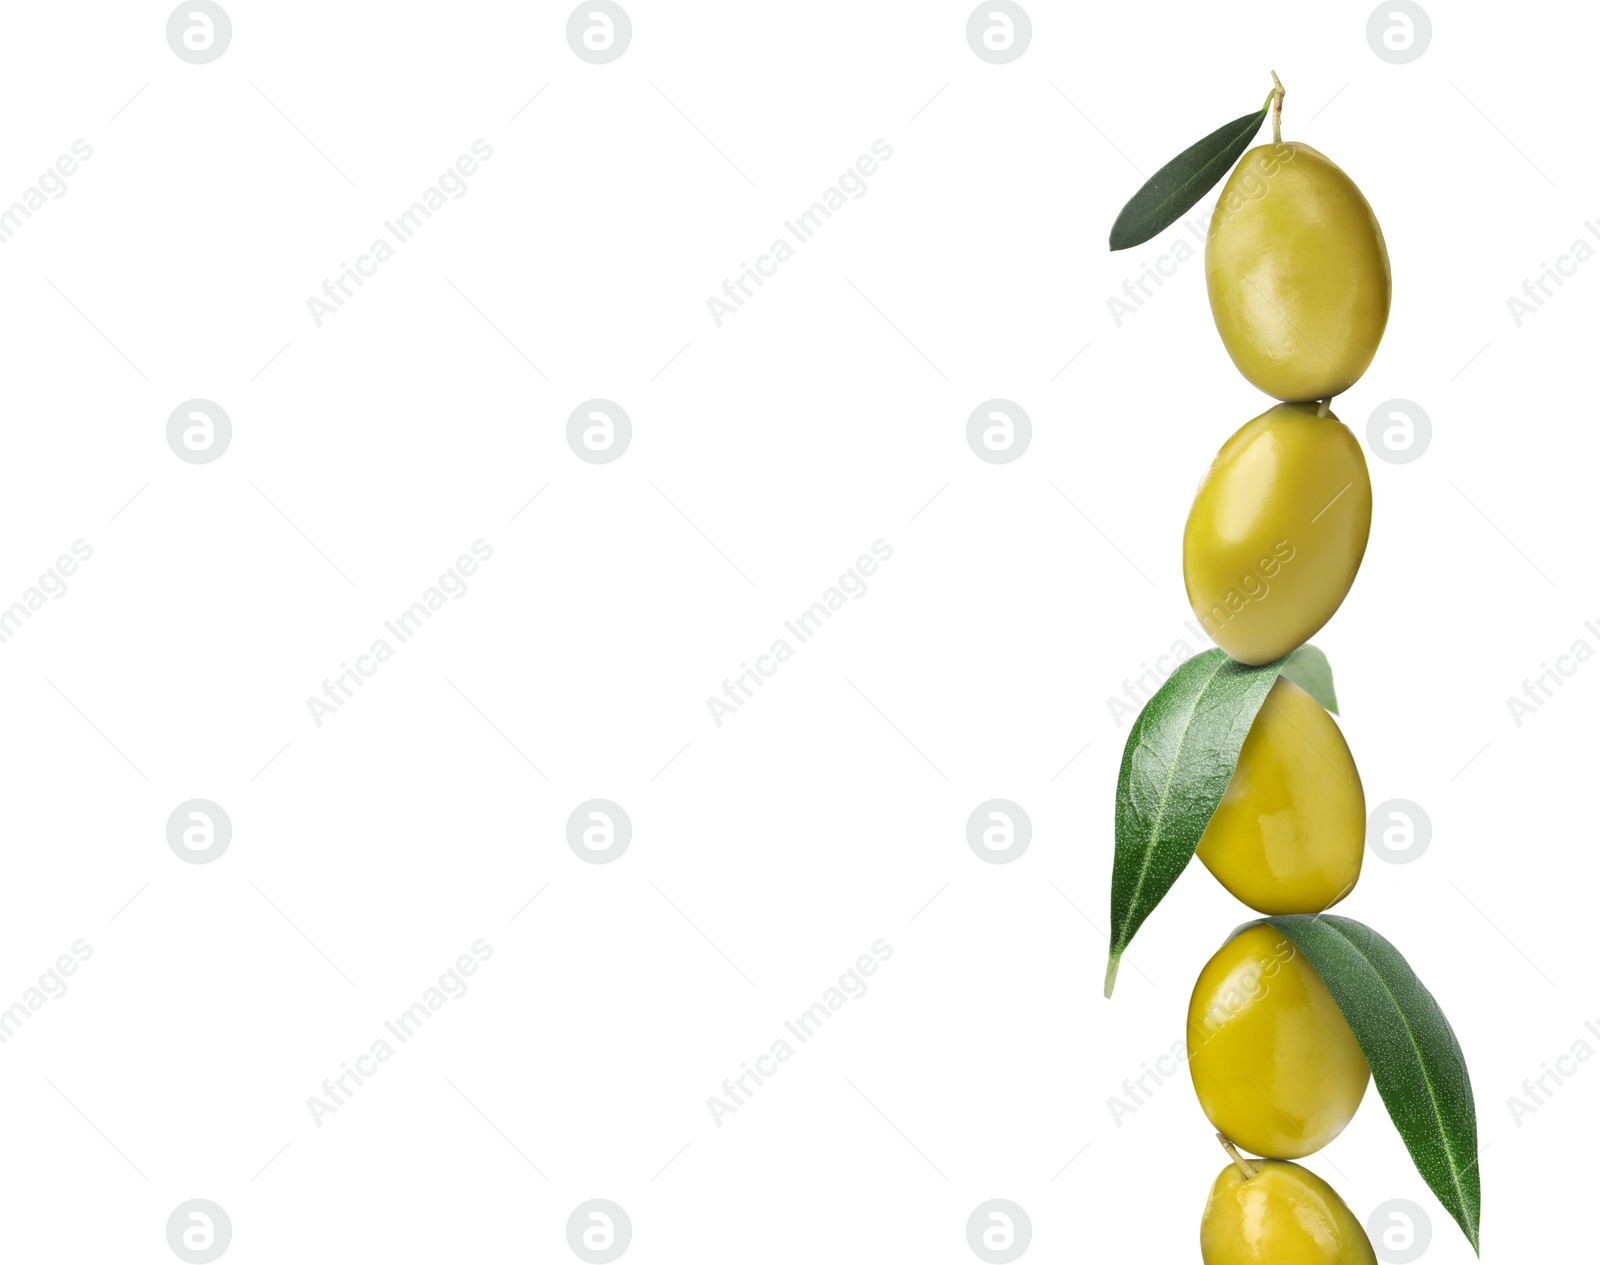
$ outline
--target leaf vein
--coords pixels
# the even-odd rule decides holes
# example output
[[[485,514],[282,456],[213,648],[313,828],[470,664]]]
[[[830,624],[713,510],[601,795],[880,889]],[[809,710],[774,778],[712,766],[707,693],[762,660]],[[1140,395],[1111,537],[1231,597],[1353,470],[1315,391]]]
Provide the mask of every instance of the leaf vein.
[[[1173,781],[1179,764],[1178,754],[1182,749],[1200,702],[1211,683],[1229,661],[1224,655],[1198,689],[1185,717],[1168,767],[1166,781],[1147,838],[1144,860],[1129,901],[1128,909],[1118,933],[1118,939],[1125,950],[1127,942],[1123,936],[1138,907],[1138,900],[1152,861],[1159,838]]]
[[[1477,1248],[1477,1225],[1462,1189],[1459,1166],[1443,1121],[1437,1095],[1409,1021],[1383,976],[1355,941],[1330,920],[1323,923],[1349,946],[1369,969],[1390,1002],[1399,1018],[1417,1062],[1433,1113],[1438,1135],[1447,1160],[1452,1182],[1463,1214],[1471,1227],[1471,1238]]]

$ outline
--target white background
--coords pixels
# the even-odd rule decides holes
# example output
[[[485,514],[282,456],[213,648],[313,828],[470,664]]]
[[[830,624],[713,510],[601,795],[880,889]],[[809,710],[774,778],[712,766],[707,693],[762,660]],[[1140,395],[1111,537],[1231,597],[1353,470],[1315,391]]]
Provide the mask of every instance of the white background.
[[[1032,5],[1032,46],[1011,65],[987,65],[967,47],[965,4],[632,4],[633,44],[609,66],[582,62],[565,42],[566,6],[237,3],[226,55],[192,66],[168,49],[164,5],[11,6],[0,46],[0,206],[84,138],[94,155],[2,248],[5,448],[0,467],[0,606],[17,599],[78,538],[95,554],[0,650],[7,796],[0,1005],[11,1004],[80,937],[94,956],[0,1051],[8,1246],[19,1261],[170,1261],[166,1217],[190,1197],[222,1204],[234,1224],[228,1261],[571,1260],[564,1226],[580,1201],[611,1198],[632,1218],[631,1260],[968,1260],[967,1215],[992,1196],[1028,1210],[1034,1259],[1194,1260],[1200,1208],[1223,1157],[1182,1073],[1118,1125],[1106,1100],[1176,1040],[1197,970],[1246,911],[1195,865],[1137,937],[1112,1003],[1100,997],[1120,726],[1105,701],[1187,632],[1178,543],[1190,495],[1218,445],[1267,403],[1232,368],[1213,330],[1196,259],[1118,328],[1106,300],[1183,232],[1113,256],[1105,232],[1142,175],[1285,80],[1285,131],[1344,165],[1376,208],[1394,265],[1394,315],[1372,370],[1333,407],[1361,435],[1380,401],[1408,398],[1432,417],[1433,445],[1409,466],[1373,460],[1374,529],[1357,586],[1318,642],[1329,654],[1369,805],[1400,796],[1425,806],[1434,843],[1409,866],[1372,859],[1344,911],[1395,940],[1445,1007],[1466,1049],[1480,1111],[1486,1258],[1545,1260],[1585,1235],[1600,1068],[1591,1063],[1519,1126],[1505,1102],[1600,1019],[1592,945],[1594,705],[1600,666],[1586,666],[1519,728],[1505,703],[1600,617],[1593,571],[1596,263],[1517,327],[1505,302],[1600,217],[1590,94],[1597,19],[1570,6],[1437,5],[1427,54],[1394,66],[1368,48],[1368,5]],[[1428,1210],[1437,1265],[1471,1252],[1413,1168],[1374,1091],[1345,1135],[1311,1161],[1362,1217],[1391,1197]],[[868,588],[719,728],[705,702],[879,538],[895,550]],[[719,1128],[705,1102],[880,937],[894,948],[869,987]],[[479,538],[495,550],[469,587],[319,728],[305,703]],[[894,158],[721,329],[705,302],[881,137]],[[319,1128],[305,1104],[480,937],[494,956],[414,1040]],[[494,158],[320,329],[305,303],[481,137]],[[971,809],[1001,795],[1031,814],[1033,843],[1014,864],[985,865],[964,838]],[[613,465],[580,462],[564,439],[568,412],[595,396],[628,410],[634,440]],[[565,842],[568,813],[593,796],[624,805],[634,839],[615,864],[586,865]],[[168,813],[193,796],[225,806],[234,838],[215,864],[186,865],[166,845]],[[195,396],[228,410],[233,443],[213,465],[180,462],[164,439],[168,413]],[[980,462],[964,439],[968,413],[997,396],[1029,411],[1033,443],[1013,464]]]

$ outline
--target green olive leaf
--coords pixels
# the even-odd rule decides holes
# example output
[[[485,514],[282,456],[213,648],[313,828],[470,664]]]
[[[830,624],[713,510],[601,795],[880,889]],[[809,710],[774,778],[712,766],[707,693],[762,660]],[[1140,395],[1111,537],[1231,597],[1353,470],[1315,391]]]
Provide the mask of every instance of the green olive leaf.
[[[1111,938],[1104,996],[1111,996],[1120,959],[1135,933],[1187,866],[1233,775],[1242,745],[1284,662],[1246,667],[1214,648],[1187,659],[1149,700],[1133,725],[1125,745],[1116,792],[1115,847],[1111,889]]]
[[[1281,675],[1309,694],[1330,713],[1338,715],[1338,707],[1330,665],[1325,654],[1314,646],[1306,644],[1293,651],[1284,662]]]
[[[1137,191],[1120,212],[1110,232],[1110,250],[1117,251],[1141,244],[1174,223],[1223,178],[1249,146],[1267,115],[1267,107],[1232,121],[1192,145],[1167,163]]]
[[[1481,1198],[1475,1110],[1469,1074],[1461,1047],[1441,1008],[1395,947],[1372,928],[1341,916],[1298,914],[1263,919],[1291,941],[1324,981],[1364,1052],[1381,1097],[1422,1177],[1460,1226],[1474,1250],[1478,1252]]]

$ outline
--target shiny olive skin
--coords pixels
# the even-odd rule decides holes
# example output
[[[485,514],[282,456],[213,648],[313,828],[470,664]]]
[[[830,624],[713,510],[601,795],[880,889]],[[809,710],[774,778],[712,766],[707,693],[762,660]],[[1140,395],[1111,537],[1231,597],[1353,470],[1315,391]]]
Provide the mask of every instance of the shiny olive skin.
[[[1211,223],[1206,250],[1207,289],[1216,326],[1225,347],[1241,374],[1259,389],[1285,402],[1325,399],[1348,389],[1368,369],[1384,333],[1391,302],[1391,270],[1382,232],[1365,197],[1344,172],[1319,152],[1301,143],[1273,143],[1247,151],[1225,184]]]
[[[1203,1265],[1376,1265],[1376,1258],[1366,1231],[1335,1190],[1316,1174],[1296,1164],[1277,1160],[1245,1161],[1256,1173],[1248,1179],[1236,1164],[1227,1164],[1213,1184],[1203,1216],[1200,1236]]]
[[[1353,1118],[1370,1080],[1369,1066],[1349,1027],[1319,975],[1287,939],[1267,924],[1257,924],[1237,934],[1208,961],[1198,977],[1189,1006],[1186,1036],[1191,1076],[1199,1103],[1215,1128],[1245,1149],[1271,1158],[1296,1159],[1317,1151],[1334,1139]]]
[[[1372,495],[1365,459],[1356,437],[1333,414],[1309,404],[1280,404],[1246,423],[1222,446],[1199,488],[1183,534],[1183,567],[1186,592],[1197,619],[1214,641],[1235,660],[1254,665],[1267,663],[1298,647],[1319,630],[1343,602],[1359,569],[1370,530]]]
[[[1265,914],[1321,913],[1348,895],[1359,878],[1364,851],[1366,809],[1362,784],[1344,737],[1331,716],[1309,694],[1283,677],[1271,689],[1245,740],[1231,781],[1196,850],[1200,859],[1229,892],[1252,909]]]

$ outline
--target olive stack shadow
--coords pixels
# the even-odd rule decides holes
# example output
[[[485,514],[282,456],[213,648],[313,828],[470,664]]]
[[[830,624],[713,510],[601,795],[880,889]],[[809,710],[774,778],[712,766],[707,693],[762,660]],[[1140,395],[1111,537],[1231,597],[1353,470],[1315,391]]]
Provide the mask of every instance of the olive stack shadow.
[[[1279,402],[1237,430],[1220,449],[1195,498],[1183,534],[1183,575],[1193,614],[1217,646],[1185,662],[1150,700],[1130,731],[1118,780],[1107,998],[1129,941],[1195,855],[1229,892],[1263,917],[1238,929],[1201,969],[1187,1013],[1186,1044],[1196,1098],[1229,1156],[1205,1203],[1200,1238],[1205,1265],[1269,1261],[1376,1265],[1376,1256],[1359,1219],[1321,1177],[1293,1162],[1321,1150],[1345,1129],[1374,1080],[1420,1172],[1477,1250],[1479,1201],[1475,1115],[1464,1056],[1437,1004],[1389,941],[1355,920],[1327,914],[1357,885],[1364,853],[1366,814],[1361,778],[1338,724],[1331,667],[1308,640],[1336,613],[1354,583],[1368,540],[1373,496],[1361,445],[1329,408],[1371,365],[1388,320],[1392,275],[1382,232],[1365,196],[1341,169],[1311,146],[1281,140],[1282,84],[1259,110],[1227,124],[1168,162],[1126,205],[1111,232],[1112,250],[1139,245],[1175,221],[1230,169],[1210,225],[1206,249],[1207,295],[1222,344],[1245,379]],[[1249,148],[1270,111],[1272,143]]]

